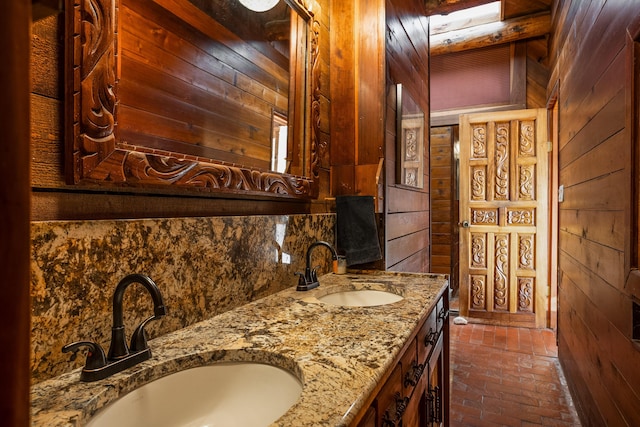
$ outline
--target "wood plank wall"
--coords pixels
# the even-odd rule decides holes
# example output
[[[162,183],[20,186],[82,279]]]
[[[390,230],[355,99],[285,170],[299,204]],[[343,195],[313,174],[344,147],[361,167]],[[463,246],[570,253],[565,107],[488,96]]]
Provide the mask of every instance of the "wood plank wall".
[[[386,269],[395,271],[430,272],[430,245],[431,241],[430,220],[431,209],[429,197],[429,157],[428,132],[425,132],[424,151],[424,189],[413,189],[397,185],[395,176],[396,160],[396,103],[395,84],[401,83],[404,91],[408,91],[427,115],[425,128],[429,128],[429,87],[428,83],[429,69],[428,19],[421,14],[423,6],[420,1],[410,0],[386,0],[386,32],[387,94],[385,143],[386,147],[385,167],[386,181],[385,249],[386,255]]]
[[[455,292],[459,289],[458,272],[458,204],[456,166],[454,155],[454,144],[458,139],[458,126],[445,126],[431,128],[430,150],[431,170],[430,174],[431,180],[431,231],[432,235],[431,254],[431,271],[435,273],[450,274],[450,288]]]
[[[590,0],[580,1],[561,0],[554,2],[553,26],[556,30],[551,40],[551,55],[552,73],[548,88],[548,94],[558,84],[559,140],[559,183],[564,186],[564,201],[559,204],[559,300],[558,323],[559,358],[584,426],[640,426],[640,345],[631,341],[632,321],[632,298],[625,284],[625,257],[630,251],[628,222],[632,200],[630,158],[631,144],[637,145],[626,126],[627,60],[625,46],[625,30],[640,13],[640,3],[636,1]]]
[[[316,0],[313,9],[319,21],[320,53],[320,137],[321,143],[320,197],[317,202],[312,202],[265,199],[247,199],[212,197],[193,197],[180,192],[163,191],[162,193],[132,188],[115,191],[93,185],[66,185],[63,173],[63,78],[64,40],[63,15],[53,16],[34,23],[32,34],[32,92],[31,96],[32,114],[31,168],[32,194],[32,220],[45,220],[162,217],[260,214],[289,214],[315,212],[326,212],[329,208],[323,201],[329,194],[329,168],[330,126],[329,122],[330,92],[329,66],[330,62],[329,11],[329,0]]]

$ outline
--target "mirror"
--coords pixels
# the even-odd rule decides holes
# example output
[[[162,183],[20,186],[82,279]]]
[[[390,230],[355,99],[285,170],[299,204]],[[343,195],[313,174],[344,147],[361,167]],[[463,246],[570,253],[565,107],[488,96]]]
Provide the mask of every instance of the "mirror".
[[[179,188],[202,194],[252,195],[310,199],[317,196],[318,162],[316,152],[319,122],[318,24],[305,0],[282,0],[268,12],[251,12],[235,0],[93,0],[80,2],[69,0],[66,21],[66,121],[65,172],[68,183],[96,183],[109,186],[138,186],[174,191]]]
[[[419,188],[424,188],[424,158],[425,136],[425,115],[420,106],[413,98],[409,92],[399,83],[396,88],[397,102],[397,118],[396,165],[396,184]]]

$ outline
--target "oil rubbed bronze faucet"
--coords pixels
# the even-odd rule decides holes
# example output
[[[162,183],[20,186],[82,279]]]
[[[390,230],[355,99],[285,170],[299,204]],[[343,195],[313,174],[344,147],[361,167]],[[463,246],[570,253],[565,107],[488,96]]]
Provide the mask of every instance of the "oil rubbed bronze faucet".
[[[89,347],[85,365],[81,372],[80,380],[86,382],[100,380],[137,364],[152,357],[147,343],[145,327],[150,321],[158,319],[167,314],[159,288],[148,276],[140,274],[131,274],[122,279],[118,284],[113,294],[113,322],[111,343],[107,358],[99,344],[88,341],[75,342],[62,347],[63,352],[74,352],[74,358],[76,351],[82,347]],[[127,346],[124,329],[123,310],[123,298],[126,288],[133,283],[138,283],[143,285],[151,295],[154,305],[154,315],[146,319],[139,324],[132,334],[130,346]]]
[[[311,268],[311,253],[314,248],[318,246],[324,246],[331,250],[333,262],[333,271],[336,272],[337,266],[338,255],[335,249],[328,243],[324,241],[317,241],[309,246],[306,255],[306,264],[305,273],[297,272],[294,274],[299,276],[299,281],[296,290],[299,291],[307,291],[318,287],[319,283],[316,271],[318,267]]]

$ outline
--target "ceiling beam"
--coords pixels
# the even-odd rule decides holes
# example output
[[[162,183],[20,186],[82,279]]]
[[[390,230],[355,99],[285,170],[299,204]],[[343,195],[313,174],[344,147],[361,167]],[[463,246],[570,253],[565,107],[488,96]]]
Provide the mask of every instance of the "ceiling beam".
[[[439,14],[446,15],[453,12],[493,2],[494,0],[425,0],[426,14],[427,16]]]
[[[480,48],[542,36],[549,33],[551,28],[551,18],[550,13],[545,13],[489,23],[467,28],[430,36],[430,52],[432,56]]]

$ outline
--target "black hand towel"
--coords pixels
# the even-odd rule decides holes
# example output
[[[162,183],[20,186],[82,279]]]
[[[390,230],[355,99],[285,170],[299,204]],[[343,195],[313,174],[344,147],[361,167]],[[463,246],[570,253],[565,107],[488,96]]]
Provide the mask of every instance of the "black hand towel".
[[[346,254],[347,265],[363,264],[381,259],[382,255],[378,237],[376,222],[374,200],[373,196],[336,196],[337,227],[337,247]]]

